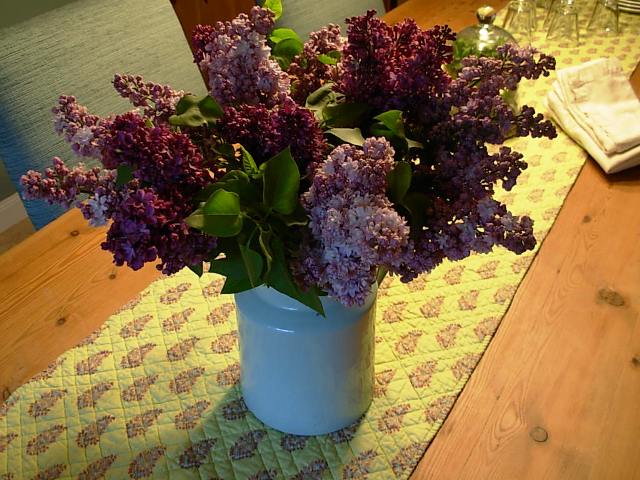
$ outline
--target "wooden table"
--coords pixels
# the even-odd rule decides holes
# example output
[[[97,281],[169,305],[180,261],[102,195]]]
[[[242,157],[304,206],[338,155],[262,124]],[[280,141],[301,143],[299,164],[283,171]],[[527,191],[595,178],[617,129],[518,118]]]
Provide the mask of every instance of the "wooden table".
[[[607,177],[591,159],[586,164],[482,360],[414,474],[416,479],[640,479],[640,247],[640,168]],[[0,257],[0,391],[4,397],[104,322],[109,315],[160,275],[151,265],[138,272],[112,266],[110,254],[99,249],[105,230],[88,228],[78,212],[71,211]],[[390,23],[411,15],[424,27],[445,22],[457,30],[475,21],[474,13],[481,0],[461,0],[443,3],[432,0],[410,0],[385,16]],[[635,76],[635,86],[640,86],[640,74]],[[505,2],[494,2],[499,9]]]

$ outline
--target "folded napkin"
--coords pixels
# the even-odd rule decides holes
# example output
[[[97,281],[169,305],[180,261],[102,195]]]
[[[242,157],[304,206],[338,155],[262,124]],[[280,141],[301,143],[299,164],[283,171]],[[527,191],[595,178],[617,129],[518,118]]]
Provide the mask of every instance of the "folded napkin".
[[[558,71],[553,87],[547,96],[547,102],[551,115],[565,132],[584,147],[608,174],[640,164],[640,102],[633,91],[616,58],[603,58]]]

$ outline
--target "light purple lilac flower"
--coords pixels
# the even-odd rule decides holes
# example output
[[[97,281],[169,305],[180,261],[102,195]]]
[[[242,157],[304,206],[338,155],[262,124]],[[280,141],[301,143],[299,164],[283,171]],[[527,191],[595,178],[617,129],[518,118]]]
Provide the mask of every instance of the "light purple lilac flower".
[[[165,121],[174,114],[176,105],[180,99],[184,96],[185,92],[180,90],[175,90],[168,86],[150,82],[145,82],[142,76],[138,75],[131,75],[115,74],[113,81],[113,85],[116,90],[123,98],[127,98],[135,107],[143,107],[143,115],[153,120],[159,119]]]
[[[79,105],[74,96],[63,95],[59,97],[58,104],[51,110],[54,114],[54,127],[57,133],[63,135],[66,140],[71,146],[74,153],[80,156],[96,158],[100,158],[101,142],[106,121],[95,115],[89,114],[86,107]]]
[[[92,193],[99,188],[112,188],[115,175],[112,170],[104,170],[98,167],[87,168],[81,162],[71,169],[58,157],[53,157],[52,166],[45,169],[44,174],[30,169],[26,174],[21,177],[21,182],[25,199],[42,199],[51,204],[59,204],[68,208],[73,205],[79,195]]]
[[[216,23],[215,27],[198,25],[193,33],[194,57],[202,71],[206,73],[211,95],[223,106],[242,103],[255,105],[261,102],[271,107],[288,94],[290,83],[287,74],[281,70],[278,64],[270,58],[271,50],[266,43],[266,35],[274,26],[274,14],[269,10],[257,6],[252,8],[249,15],[241,14],[231,21]]]
[[[409,229],[405,221],[395,210],[385,195],[387,174],[393,167],[393,149],[385,139],[368,138],[361,149],[350,145],[343,145],[335,148],[324,162],[316,169],[311,188],[302,197],[302,202],[310,217],[309,228],[311,236],[303,246],[294,267],[296,274],[303,284],[319,286],[345,305],[349,306],[363,303],[371,289],[378,267],[395,265],[401,253],[408,243]]]

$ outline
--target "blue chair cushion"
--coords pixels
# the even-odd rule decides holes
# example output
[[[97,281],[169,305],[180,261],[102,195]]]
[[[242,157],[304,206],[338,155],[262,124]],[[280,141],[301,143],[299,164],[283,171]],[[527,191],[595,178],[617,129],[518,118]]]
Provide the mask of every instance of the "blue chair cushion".
[[[206,93],[206,89],[179,23],[169,2],[165,0],[79,0],[65,4],[0,29],[0,155],[14,184],[18,185],[20,176],[29,169],[44,169],[56,155],[71,163],[83,161],[74,156],[66,143],[54,131],[51,110],[60,94],[73,95],[93,113],[100,115],[123,112],[132,108],[128,101],[119,97],[111,85],[114,73],[142,74],[147,81],[170,84],[175,88],[198,94]],[[41,228],[59,215],[62,211],[41,201],[26,201],[25,206],[36,228]]]

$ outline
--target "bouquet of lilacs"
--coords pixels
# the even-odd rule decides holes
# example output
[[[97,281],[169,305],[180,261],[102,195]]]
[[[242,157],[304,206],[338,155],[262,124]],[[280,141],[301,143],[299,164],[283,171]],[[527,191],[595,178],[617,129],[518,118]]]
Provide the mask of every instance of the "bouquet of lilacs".
[[[455,37],[447,26],[422,30],[410,19],[391,27],[371,13],[348,19],[346,36],[333,24],[311,34],[304,44],[291,29],[273,27],[282,6],[279,0],[267,0],[264,6],[215,26],[197,26],[193,34],[194,58],[208,80],[209,94],[199,97],[131,75],[116,75],[112,84],[136,109],[104,119],[91,114],[71,96],[61,96],[54,112],[56,130],[69,141],[77,155],[98,160],[101,167],[68,166],[58,157],[44,173],[29,171],[22,180],[26,196],[70,206],[76,204],[92,225],[109,225],[103,248],[113,253],[115,263],[137,269],[152,261],[167,275],[188,267],[200,274],[206,261],[210,271],[227,276],[222,293],[235,293],[265,284],[322,313],[320,296],[328,294],[348,306],[362,304],[375,282],[388,272],[407,282],[447,260],[461,260],[474,252],[485,253],[498,244],[518,254],[535,247],[531,218],[515,216],[492,196],[497,186],[510,190],[526,165],[521,154],[506,147],[487,149],[511,136],[555,137],[554,127],[527,105],[516,112],[505,103],[500,93],[515,89],[522,78],[535,79],[555,68],[555,60],[529,47],[501,46],[493,58],[465,57],[455,79],[444,68],[452,59],[451,43]]]

